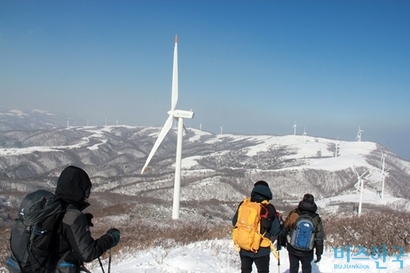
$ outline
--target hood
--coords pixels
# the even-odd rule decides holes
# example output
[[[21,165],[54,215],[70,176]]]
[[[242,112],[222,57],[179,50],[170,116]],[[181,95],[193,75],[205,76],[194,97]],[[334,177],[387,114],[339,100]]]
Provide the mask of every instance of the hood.
[[[268,185],[265,181],[259,181],[254,184],[254,187],[251,193],[251,200],[254,201],[260,202],[264,200],[271,200],[273,196],[271,191]]]
[[[304,211],[315,212],[317,211],[317,206],[314,201],[314,198],[312,194],[305,194],[301,202],[299,203],[298,208],[299,209]]]
[[[84,170],[78,167],[72,166],[67,166],[62,172],[59,177],[57,182],[56,195],[68,203],[74,205],[81,210],[82,210],[89,206],[87,199],[89,196],[92,185],[88,175]]]

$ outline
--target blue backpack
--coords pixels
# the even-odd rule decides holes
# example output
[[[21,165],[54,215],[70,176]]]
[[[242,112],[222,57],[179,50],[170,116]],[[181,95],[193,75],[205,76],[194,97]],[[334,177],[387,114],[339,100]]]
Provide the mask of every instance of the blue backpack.
[[[305,215],[300,215],[295,222],[294,228],[293,228],[288,236],[288,243],[294,248],[298,250],[305,251],[309,251],[313,250],[314,245],[315,231],[315,226],[312,217]]]

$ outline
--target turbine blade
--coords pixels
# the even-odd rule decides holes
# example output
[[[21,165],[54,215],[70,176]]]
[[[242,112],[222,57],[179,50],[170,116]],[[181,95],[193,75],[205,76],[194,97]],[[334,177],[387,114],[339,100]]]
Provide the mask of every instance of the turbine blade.
[[[141,174],[143,174],[147,167],[150,161],[161,143],[167,134],[171,127],[173,122],[173,117],[171,114],[166,121],[155,143],[149,155],[143,168],[141,172]]]
[[[175,110],[177,104],[178,98],[178,49],[177,51],[178,43],[178,39],[176,34],[175,36],[174,56],[173,62],[173,66],[172,85],[172,91],[171,106],[171,110]]]
[[[185,126],[186,125],[183,125],[183,129],[184,129],[186,135],[188,135],[189,132],[188,131]]]
[[[369,170],[367,170],[359,177],[363,177],[367,172],[368,174]],[[367,176],[370,176],[370,172],[369,175]]]

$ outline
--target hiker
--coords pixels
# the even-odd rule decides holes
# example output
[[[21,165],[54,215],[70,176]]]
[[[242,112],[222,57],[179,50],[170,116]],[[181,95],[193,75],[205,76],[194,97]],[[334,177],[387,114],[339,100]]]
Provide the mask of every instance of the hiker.
[[[83,169],[73,166],[68,166],[62,172],[58,179],[57,186],[55,193],[58,197],[62,199],[66,205],[66,211],[62,221],[62,229],[59,238],[59,250],[56,258],[59,259],[56,272],[63,273],[79,272],[84,262],[89,262],[101,256],[104,252],[118,244],[120,239],[120,231],[113,228],[107,231],[107,233],[95,241],[91,235],[90,230],[92,216],[90,213],[82,213],[82,211],[90,205],[87,201],[92,185],[87,173]]]
[[[276,239],[277,235],[281,234],[282,230],[280,223],[278,219],[275,207],[268,201],[272,199],[272,193],[266,181],[257,181],[254,185],[250,198],[249,197],[239,204],[238,208],[232,220],[232,223],[234,227],[234,232],[238,225],[238,218],[241,214],[240,212],[247,202],[252,203],[257,203],[260,208],[260,213],[261,217],[259,226],[262,237],[261,243],[256,245],[258,249],[247,250],[240,246],[239,253],[241,261],[241,273],[248,273],[252,272],[252,266],[254,262],[259,273],[269,273],[270,254],[273,241]],[[235,242],[235,234],[233,234],[234,240]]]
[[[316,213],[317,209],[317,205],[314,201],[314,197],[312,194],[306,193],[296,209],[292,210],[286,218],[284,223],[282,241],[287,249],[289,258],[289,273],[297,273],[299,269],[299,262],[302,264],[302,273],[311,273],[312,269],[311,263],[314,257],[314,249],[316,249],[316,258],[315,263],[319,262],[323,253],[323,248],[324,232],[322,222],[320,216]],[[312,242],[310,248],[304,249],[297,247],[292,240],[292,232],[295,232],[296,224],[299,218],[303,218],[303,216],[309,216],[312,220],[313,228],[312,226],[313,237],[311,238]]]
[[[55,194],[45,190],[39,190],[29,194],[22,201],[19,211],[19,216],[11,233],[10,241],[11,255],[7,260],[7,267],[10,273],[30,273],[34,272],[41,273],[69,273],[90,272],[84,268],[84,262],[89,262],[100,257],[106,251],[117,245],[120,239],[120,231],[113,228],[109,229],[106,234],[95,241],[91,235],[90,230],[92,223],[93,214],[81,212],[90,205],[87,201],[92,185],[88,175],[83,169],[73,166],[68,166],[62,172],[58,179]]]

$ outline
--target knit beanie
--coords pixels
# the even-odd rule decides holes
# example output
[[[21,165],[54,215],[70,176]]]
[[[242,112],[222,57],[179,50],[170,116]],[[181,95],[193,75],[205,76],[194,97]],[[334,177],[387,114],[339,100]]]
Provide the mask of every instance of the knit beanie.
[[[252,200],[259,201],[266,200],[270,200],[273,198],[272,193],[267,182],[260,180],[262,181],[257,181],[254,185],[254,187],[251,193],[251,196]]]
[[[303,200],[302,201],[310,204],[314,204],[314,196],[311,194],[308,193],[303,196]]]

